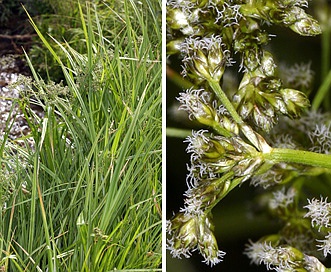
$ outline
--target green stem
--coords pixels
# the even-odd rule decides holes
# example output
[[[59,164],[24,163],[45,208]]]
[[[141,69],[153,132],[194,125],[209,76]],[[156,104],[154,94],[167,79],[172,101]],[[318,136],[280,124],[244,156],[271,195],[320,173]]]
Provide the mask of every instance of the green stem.
[[[326,27],[323,31],[321,35],[322,46],[321,63],[322,63],[321,68],[321,74],[322,80],[324,80],[330,68],[330,51],[331,53],[330,43],[331,33],[331,29],[330,29]]]
[[[270,153],[264,153],[263,155],[266,160],[274,161],[272,162],[277,163],[283,162],[290,163],[296,163],[301,164],[318,167],[326,168],[331,169],[331,155],[326,154],[322,154],[308,151],[298,150],[279,148],[273,148]]]
[[[224,106],[228,111],[234,120],[238,125],[240,125],[244,124],[243,120],[242,119],[235,109],[231,102],[226,95],[217,81],[210,80],[208,82],[210,86],[213,90],[218,98],[222,103]]]
[[[167,127],[166,130],[166,136],[169,137],[181,138],[184,139],[192,135],[192,130],[175,128],[169,127]],[[215,122],[212,127],[212,129],[222,136],[229,137],[233,136],[233,134],[228,131]]]
[[[184,78],[179,74],[175,71],[169,67],[167,65],[166,70],[166,74],[168,79],[172,81],[172,82],[178,86],[179,86],[184,89],[188,89],[194,86],[192,83]]]
[[[312,103],[312,109],[317,110],[325,98],[330,89],[331,85],[331,69],[323,81],[322,85],[321,85],[316,94]]]
[[[232,171],[229,172],[224,174],[221,178],[216,181],[215,182],[214,186],[219,187],[223,187],[222,191],[218,193],[218,195],[210,204],[206,210],[206,213],[210,212],[226,195],[241,183],[244,177],[240,177],[233,179],[234,175],[234,172]]]
[[[181,129],[168,127],[167,129],[166,127],[166,136],[169,137],[183,138],[184,139],[191,135],[192,135],[192,130]]]
[[[246,137],[259,151],[263,151],[264,152],[271,149],[270,147],[265,141],[262,136],[261,136],[257,133],[249,126],[245,123],[237,112],[233,105],[226,95],[217,81],[210,79],[208,82],[210,86],[213,90],[220,101],[228,111],[233,119],[237,123],[240,128],[242,132]]]
[[[213,123],[212,127],[214,131],[215,131],[219,134],[226,137],[229,137],[233,136],[233,133],[230,132],[224,128],[217,122],[213,122]]]

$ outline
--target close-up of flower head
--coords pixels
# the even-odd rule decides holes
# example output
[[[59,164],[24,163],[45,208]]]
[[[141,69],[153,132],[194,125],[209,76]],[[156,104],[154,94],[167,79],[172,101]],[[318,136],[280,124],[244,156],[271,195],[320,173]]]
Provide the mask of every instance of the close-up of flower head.
[[[167,171],[167,226],[166,230],[167,268],[171,271],[280,271],[331,271],[331,224],[328,198],[331,194],[331,157],[330,153],[331,103],[331,22],[331,6],[329,1],[263,0],[232,0],[214,1],[167,0],[166,5],[167,101]]]

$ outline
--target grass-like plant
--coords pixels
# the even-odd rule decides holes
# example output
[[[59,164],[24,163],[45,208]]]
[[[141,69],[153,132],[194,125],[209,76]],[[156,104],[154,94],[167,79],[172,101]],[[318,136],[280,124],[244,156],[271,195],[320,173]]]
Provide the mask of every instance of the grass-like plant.
[[[79,16],[82,26],[83,40],[86,45],[86,53],[80,53],[64,41],[54,40],[66,58],[60,57],[30,17],[31,22],[41,40],[61,68],[65,79],[64,83],[45,82],[35,71],[28,55],[26,56],[34,78],[21,78],[16,85],[23,86],[21,99],[16,101],[29,123],[31,133],[15,141],[10,141],[6,133],[0,149],[1,157],[0,268],[6,271],[158,271],[161,263],[161,67],[161,50],[160,1],[122,1],[123,13],[118,13],[107,5],[102,11],[120,22],[121,31],[110,39],[104,35],[104,26],[96,6],[79,7]],[[29,102],[43,109],[44,117],[36,116],[29,106]],[[18,140],[26,144],[17,145]],[[12,123],[8,121],[8,129]]]

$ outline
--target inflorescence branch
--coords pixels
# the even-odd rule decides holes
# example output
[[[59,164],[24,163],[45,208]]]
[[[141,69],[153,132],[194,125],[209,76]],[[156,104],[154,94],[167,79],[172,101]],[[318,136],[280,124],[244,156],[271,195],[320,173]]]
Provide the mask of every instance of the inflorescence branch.
[[[167,231],[169,235],[167,246],[174,257],[190,257],[193,251],[198,250],[207,264],[214,265],[222,261],[225,253],[219,249],[213,230],[211,209],[232,190],[249,179],[253,185],[260,185],[266,188],[270,186],[287,182],[301,171],[308,175],[325,171],[320,169],[331,169],[331,136],[328,143],[323,142],[325,154],[310,151],[284,147],[272,147],[263,135],[270,135],[282,115],[296,120],[311,105],[305,94],[296,88],[302,86],[307,89],[310,83],[297,84],[298,77],[283,81],[277,75],[275,62],[273,56],[265,47],[272,37],[264,28],[267,23],[286,27],[303,36],[313,36],[322,33],[318,22],[303,10],[309,6],[307,0],[249,0],[167,0],[167,51],[168,55],[179,54],[182,59],[183,75],[195,86],[180,94],[178,99],[181,104],[179,109],[187,111],[190,119],[194,119],[206,128],[193,132],[187,139],[187,152],[191,154],[191,162],[187,179],[188,189],[185,194],[184,207],[167,223]],[[246,254],[256,264],[264,263],[268,269],[274,269],[278,271],[291,271],[295,269],[307,269],[298,271],[328,271],[316,258],[302,252],[293,246],[280,242],[279,236],[271,236],[247,246]],[[222,90],[221,83],[225,70],[236,63],[233,59],[235,54],[239,56],[239,71],[243,74],[237,90]],[[279,194],[275,194],[274,209],[282,209],[285,218],[294,197],[291,190],[288,196],[282,190]],[[331,253],[331,227],[328,222],[325,227],[330,228],[329,234],[319,241],[325,255]],[[312,201],[307,207],[310,211],[306,216],[312,216],[313,205],[317,201]],[[325,125],[330,136],[330,126]],[[316,143],[312,133],[310,139]],[[317,220],[313,216],[313,222],[317,224]]]

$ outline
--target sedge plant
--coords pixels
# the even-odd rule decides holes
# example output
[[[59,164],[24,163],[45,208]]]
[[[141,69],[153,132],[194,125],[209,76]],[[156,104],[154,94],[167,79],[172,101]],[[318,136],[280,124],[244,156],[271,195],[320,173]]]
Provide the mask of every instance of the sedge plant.
[[[308,97],[312,87],[312,73],[309,63],[290,67],[279,68],[271,51],[265,46],[276,37],[269,33],[271,25],[286,28],[301,36],[316,36],[321,34],[324,27],[307,12],[308,1],[281,0],[273,1],[265,0],[253,1],[219,0],[215,1],[167,0],[167,55],[177,54],[181,57],[184,81],[176,76],[172,79],[190,87],[179,95],[180,110],[186,111],[190,119],[200,126],[185,141],[188,145],[186,151],[191,157],[186,181],[188,188],[185,193],[184,206],[167,221],[167,247],[173,257],[189,259],[194,251],[200,252],[206,265],[214,266],[226,258],[226,253],[220,249],[214,233],[215,227],[212,214],[213,208],[234,189],[246,183],[265,189],[266,194],[261,193],[260,203],[273,217],[277,217],[282,224],[279,231],[263,237],[256,242],[250,241],[244,253],[257,265],[264,264],[268,270],[285,271],[331,271],[322,262],[331,254],[331,211],[327,193],[330,189],[331,151],[331,118],[327,107],[317,112],[330,87],[330,76],[325,71],[331,68],[326,62],[324,66],[324,81],[313,99],[311,109]],[[238,85],[227,84],[226,72],[237,64]],[[321,196],[309,198],[308,187],[315,193],[319,187],[314,177],[323,177]],[[181,136],[187,132],[168,129],[168,135]]]
[[[1,145],[0,261],[2,271],[160,271],[161,253],[161,67],[160,1],[123,1],[118,11],[105,4],[101,14],[96,5],[78,6],[82,37],[85,44],[85,52],[78,52],[73,45],[48,36],[40,31],[30,16],[30,21],[42,42],[62,70],[64,81],[59,83],[45,80],[38,75],[28,54],[26,56],[33,77],[20,77],[13,87],[21,87],[21,97],[13,102],[23,111],[31,132],[15,140],[8,139],[8,132],[4,135]],[[121,31],[115,36],[108,36],[103,33],[106,26],[99,15],[108,13],[108,21],[119,24]],[[31,108],[31,104],[42,109],[43,115],[38,117]],[[57,46],[56,50],[49,42],[49,37]],[[9,119],[7,126],[13,125]],[[58,55],[57,50],[63,51]]]

